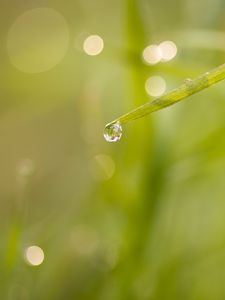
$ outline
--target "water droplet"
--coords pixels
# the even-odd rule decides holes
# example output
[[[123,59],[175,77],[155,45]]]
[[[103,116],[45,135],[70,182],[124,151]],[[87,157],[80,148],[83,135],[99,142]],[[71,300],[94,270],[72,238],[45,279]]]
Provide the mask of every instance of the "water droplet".
[[[110,124],[105,126],[104,135],[105,140],[108,142],[116,142],[120,140],[122,135],[122,125],[121,127],[120,123],[113,123],[115,124]]]

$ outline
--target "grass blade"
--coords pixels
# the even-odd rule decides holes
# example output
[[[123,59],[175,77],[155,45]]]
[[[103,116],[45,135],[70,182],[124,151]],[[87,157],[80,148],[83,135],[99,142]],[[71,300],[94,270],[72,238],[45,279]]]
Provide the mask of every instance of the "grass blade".
[[[172,105],[202,90],[207,88],[216,83],[224,79],[225,79],[225,64],[224,64],[210,71],[205,73],[193,80],[186,80],[183,84],[169,92],[145,104],[140,106],[133,110],[121,116],[108,124],[106,125],[108,126],[118,122],[121,124],[125,124],[130,121],[143,117],[151,113],[164,108]]]

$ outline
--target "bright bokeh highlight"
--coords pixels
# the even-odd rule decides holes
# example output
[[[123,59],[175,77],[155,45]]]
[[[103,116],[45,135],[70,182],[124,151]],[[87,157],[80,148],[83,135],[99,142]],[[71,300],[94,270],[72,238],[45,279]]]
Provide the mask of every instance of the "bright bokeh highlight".
[[[150,45],[144,49],[142,54],[144,62],[151,65],[158,64],[156,63],[160,62],[162,55],[161,57],[161,52],[160,48],[156,45]]]
[[[83,44],[83,49],[86,54],[91,56],[95,56],[100,54],[103,50],[104,46],[104,42],[102,38],[98,35],[91,35],[86,38]]]
[[[7,46],[8,53],[11,63],[19,70],[26,73],[40,73],[51,69],[61,61],[65,55],[69,44],[69,33],[67,24],[65,18],[60,13],[53,9],[47,8],[36,8],[38,9],[33,9],[26,12],[17,18],[11,27],[8,33]]]
[[[165,41],[161,43],[160,42],[159,48],[161,53],[161,57],[162,61],[167,61],[171,60],[176,56],[177,52],[177,47],[175,43],[171,41]]]
[[[145,85],[146,92],[151,96],[156,97],[160,96],[165,92],[166,88],[166,83],[162,76],[152,76],[147,79]]]
[[[34,246],[36,245],[28,247],[25,251],[25,258],[28,264],[32,265],[33,266],[37,266],[43,263],[44,259],[44,251],[38,246]]]

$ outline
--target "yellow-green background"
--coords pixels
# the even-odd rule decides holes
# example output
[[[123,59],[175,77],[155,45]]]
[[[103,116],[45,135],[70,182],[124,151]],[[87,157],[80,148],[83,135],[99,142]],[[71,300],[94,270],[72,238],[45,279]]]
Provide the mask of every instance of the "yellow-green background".
[[[127,125],[123,129],[123,137],[119,143],[111,144],[105,142],[102,133],[105,124],[123,113],[149,100],[144,88],[145,80],[152,75],[160,75],[166,80],[168,89],[176,87],[186,78],[193,78],[225,61],[225,0],[123,0],[23,1],[1,0],[0,5],[0,300],[71,300],[96,299],[107,300],[138,299],[167,300],[225,300],[225,84],[221,83],[202,92],[179,104]],[[18,17],[29,10],[42,7],[56,10],[63,16],[68,26],[69,42],[64,58],[53,68],[45,72],[30,74],[18,70],[10,59],[7,45],[10,28]],[[178,54],[174,60],[151,67],[142,63],[141,54],[146,45],[159,42],[172,39],[178,47]],[[105,47],[99,56],[93,57],[86,55],[82,50],[83,35],[98,34],[104,39]],[[96,180],[96,173],[104,176],[104,170],[96,163],[95,156],[101,154],[109,155],[115,163],[115,174],[108,180]],[[39,245],[45,253],[45,260],[40,266],[32,267],[24,261],[24,250],[31,245]],[[34,171],[28,176],[21,175],[17,170],[25,158],[33,161]],[[50,59],[53,52],[49,51],[44,57]],[[52,43],[41,39],[38,43]]]

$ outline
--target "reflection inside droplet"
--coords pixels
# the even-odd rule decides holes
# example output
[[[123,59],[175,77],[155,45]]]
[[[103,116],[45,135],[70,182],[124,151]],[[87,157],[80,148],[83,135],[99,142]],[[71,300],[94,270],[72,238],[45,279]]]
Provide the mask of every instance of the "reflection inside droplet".
[[[111,142],[116,142],[120,140],[122,135],[122,125],[121,127],[120,123],[116,123],[112,124],[106,125],[104,132],[104,137],[106,141]]]

